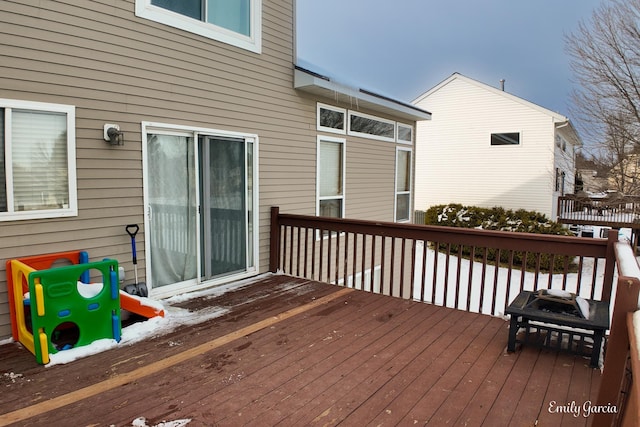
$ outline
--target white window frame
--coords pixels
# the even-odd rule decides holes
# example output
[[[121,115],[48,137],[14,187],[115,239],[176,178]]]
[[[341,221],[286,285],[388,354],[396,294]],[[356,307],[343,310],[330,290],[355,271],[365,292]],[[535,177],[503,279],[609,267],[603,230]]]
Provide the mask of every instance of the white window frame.
[[[410,125],[398,122],[397,121],[396,130],[396,139],[398,143],[412,145],[413,143],[414,128]],[[408,129],[411,133],[411,139],[409,140],[405,140],[400,138],[400,129],[403,128]]]
[[[413,179],[412,175],[413,173],[413,169],[412,165],[413,159],[413,152],[412,148],[404,147],[396,147],[395,175],[394,186],[394,222],[402,222],[404,223],[411,222],[412,200],[411,201]],[[398,164],[399,152],[403,151],[409,152],[409,191],[398,191],[398,182],[399,162]],[[403,219],[399,220],[398,217],[397,206],[398,208],[398,195],[409,195],[409,214],[407,219]]]
[[[347,110],[343,108],[333,106],[326,104],[321,103],[317,103],[317,115],[316,120],[317,126],[317,130],[325,132],[341,134],[346,134],[347,124],[348,119]],[[343,124],[343,129],[332,128],[323,126],[321,124],[321,115],[320,113],[321,109],[329,110],[343,114],[344,119]]]
[[[395,142],[396,136],[396,122],[391,120],[386,119],[375,116],[357,112],[349,111],[348,114],[348,125],[347,123],[348,135],[358,136],[365,138],[379,140],[389,142]],[[353,116],[362,117],[371,120],[373,120],[393,125],[393,137],[387,137],[365,133],[363,133],[351,130],[351,119]]]
[[[256,53],[260,54],[262,46],[262,0],[250,0],[250,36],[244,35],[214,24],[198,20],[151,4],[151,0],[135,0],[135,12],[136,16],[147,19],[196,34],[234,46]]]
[[[320,201],[325,200],[341,200],[341,218],[345,218],[346,192],[346,138],[340,138],[320,135],[317,136],[316,171],[316,216],[320,216]],[[340,144],[342,145],[342,196],[327,196],[321,197],[320,194],[320,152],[321,142],[330,142]]]
[[[150,294],[155,298],[162,298],[188,291],[193,291],[253,276],[260,270],[260,237],[259,214],[260,209],[259,178],[259,138],[257,134],[191,126],[156,122],[141,121],[143,168],[143,197],[145,209],[144,224],[145,231],[150,229],[150,218],[151,212],[149,206],[150,197],[148,192],[149,170],[147,144],[149,134],[175,135],[193,137],[196,141],[199,135],[204,135],[220,137],[241,138],[253,144],[253,193],[252,202],[253,208],[252,227],[252,241],[247,240],[247,244],[251,244],[253,249],[252,256],[253,266],[248,265],[246,271],[239,272],[208,280],[201,281],[199,275],[196,279],[171,285],[164,286],[150,290]],[[196,224],[196,232],[197,248],[201,246],[200,223],[199,218]],[[145,235],[145,254],[151,254],[150,235]],[[152,277],[151,264],[146,262],[146,277]],[[201,263],[198,259],[196,271],[201,272]],[[196,194],[197,205],[200,205],[199,195]],[[198,173],[196,164],[196,175]]]
[[[4,108],[5,120],[5,149],[3,154],[5,161],[5,170],[6,180],[0,184],[6,186],[7,198],[7,212],[0,212],[0,221],[23,220],[49,218],[70,217],[78,215],[77,198],[76,163],[75,106],[71,105],[46,103],[6,99],[0,98],[0,108]],[[68,193],[69,197],[68,206],[60,209],[50,209],[23,211],[14,211],[12,168],[11,155],[12,132],[11,125],[11,113],[13,109],[66,114],[67,140],[67,165]]]

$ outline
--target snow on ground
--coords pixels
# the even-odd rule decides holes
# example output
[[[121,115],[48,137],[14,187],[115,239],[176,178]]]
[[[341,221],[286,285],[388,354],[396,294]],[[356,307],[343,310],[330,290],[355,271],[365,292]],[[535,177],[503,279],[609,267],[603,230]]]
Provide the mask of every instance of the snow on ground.
[[[218,307],[211,307],[192,312],[186,309],[179,308],[172,305],[199,297],[212,298],[248,285],[264,277],[260,276],[205,290],[178,295],[159,302],[148,298],[142,298],[144,304],[165,309],[165,317],[156,317],[140,322],[135,323],[122,329],[120,342],[110,339],[100,339],[86,346],[77,347],[55,353],[50,355],[50,363],[45,366],[49,367],[59,364],[63,364],[117,347],[133,344],[149,338],[166,334],[178,328],[199,323],[222,316],[229,310]]]
[[[561,289],[563,285],[563,276],[543,273],[536,275],[531,272],[524,272],[524,278],[522,271],[518,269],[512,269],[510,278],[508,269],[500,267],[496,270],[495,266],[487,264],[484,271],[485,285],[482,301],[484,305],[480,308],[481,281],[483,273],[483,264],[465,259],[459,259],[453,255],[449,257],[448,281],[448,293],[445,300],[444,290],[447,255],[427,248],[427,276],[425,280],[425,299],[429,300],[433,287],[433,279],[430,275],[434,270],[435,257],[438,256],[435,300],[428,302],[449,307],[455,307],[455,281],[459,274],[461,285],[459,291],[459,308],[466,309],[469,276],[471,273],[471,311],[498,316],[504,316],[503,309],[507,297],[513,298],[519,293],[521,282],[525,290],[533,290],[539,288]],[[581,288],[580,296],[588,298],[591,291],[590,283],[592,278],[594,259],[585,258],[581,281],[585,283]],[[567,291],[576,292],[578,284],[578,273],[570,273],[567,277]],[[418,273],[413,287],[413,299],[421,300],[422,276]],[[416,262],[415,271],[421,272],[424,246],[419,241],[416,250]],[[600,260],[597,271],[597,283],[602,284],[604,273],[604,260]],[[495,286],[496,290],[496,313],[491,313],[492,300]]]

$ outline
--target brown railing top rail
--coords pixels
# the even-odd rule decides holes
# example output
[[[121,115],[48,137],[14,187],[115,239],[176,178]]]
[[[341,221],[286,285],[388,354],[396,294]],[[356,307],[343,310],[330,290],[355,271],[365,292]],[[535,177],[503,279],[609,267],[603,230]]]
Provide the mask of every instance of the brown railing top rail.
[[[559,254],[592,257],[606,257],[608,244],[606,239],[587,239],[570,236],[564,236],[528,233],[473,229],[444,226],[419,225],[413,224],[310,216],[278,213],[279,225],[340,232],[348,232],[409,239],[435,241],[443,243],[460,244],[465,244],[509,250],[526,250],[534,252],[547,252]]]
[[[610,300],[615,264],[613,244],[617,239],[617,233],[610,233],[609,239],[588,239],[570,236],[563,236],[528,233],[470,229],[442,226],[435,226],[352,219],[322,217],[292,214],[281,214],[278,207],[272,207],[271,216],[271,243],[270,270],[276,272],[280,263],[280,227],[304,228],[312,230],[321,230],[406,239],[489,248],[536,253],[547,253],[568,256],[601,258],[606,260],[605,266],[602,299]]]

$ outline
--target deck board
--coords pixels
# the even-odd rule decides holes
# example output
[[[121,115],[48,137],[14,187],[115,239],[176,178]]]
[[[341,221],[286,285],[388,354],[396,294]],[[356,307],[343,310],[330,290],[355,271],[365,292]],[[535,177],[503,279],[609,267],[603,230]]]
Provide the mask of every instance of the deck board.
[[[473,341],[471,346],[461,356],[454,367],[461,370],[464,374],[451,390],[447,398],[438,408],[437,412],[427,420],[435,425],[449,425],[460,418],[461,411],[460,402],[470,402],[475,392],[475,385],[482,382],[493,365],[493,361],[505,352],[500,338],[504,333],[504,326],[499,322],[488,322],[479,336]]]
[[[44,426],[57,425],[63,420],[68,425],[129,426],[134,418],[146,416],[148,425],[179,419],[192,419],[190,426],[339,425],[349,426],[382,425],[523,425],[589,425],[589,418],[548,412],[549,402],[594,401],[602,373],[589,367],[589,359],[526,346],[513,353],[506,353],[508,322],[500,319],[355,290],[322,305],[314,305],[283,321],[273,316],[318,300],[342,288],[283,275],[263,276],[258,282],[214,297],[202,297],[175,305],[201,313],[217,308],[227,308],[224,315],[128,346],[124,346],[63,365],[46,368],[36,364],[34,358],[17,344],[0,346],[1,373],[21,373],[20,378],[0,377],[0,415],[22,408],[41,408],[44,401],[87,387],[99,385],[131,373],[137,373],[180,354],[190,354],[183,361],[139,377],[130,382],[21,421],[15,425]],[[195,352],[212,342],[229,336],[233,338],[208,351]],[[246,329],[268,319],[274,323],[256,330]],[[237,338],[236,331],[253,330]]]

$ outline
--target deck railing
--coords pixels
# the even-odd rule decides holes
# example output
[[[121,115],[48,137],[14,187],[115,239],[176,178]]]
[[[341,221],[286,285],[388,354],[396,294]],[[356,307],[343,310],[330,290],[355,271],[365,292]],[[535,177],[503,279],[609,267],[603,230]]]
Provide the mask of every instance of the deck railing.
[[[592,426],[640,426],[640,391],[638,378],[640,378],[640,366],[634,326],[630,320],[634,312],[638,310],[638,299],[640,291],[640,269],[637,263],[633,249],[627,244],[616,243],[614,248],[618,269],[615,300],[610,332],[608,340],[601,383],[595,408],[604,408],[594,413]]]
[[[602,379],[597,402],[590,402],[598,411],[593,413],[592,426],[640,426],[640,388],[637,380],[640,376],[640,361],[637,349],[629,349],[635,337],[629,314],[638,310],[638,298],[640,291],[640,269],[635,258],[635,252],[627,242],[618,242],[616,233],[610,233],[608,239],[598,239],[478,230],[280,214],[278,208],[271,208],[271,270],[321,281],[360,288],[369,291],[415,299],[465,310],[497,315],[503,314],[505,306],[522,290],[533,290],[553,287],[572,291],[584,297],[610,301],[616,266],[617,275],[610,334],[607,343]],[[515,259],[534,259],[533,265],[516,264]],[[550,269],[542,269],[545,259]]]
[[[558,198],[558,221],[563,223],[581,225],[599,225],[617,228],[623,227],[634,228],[640,227],[640,197],[636,196],[626,196],[608,197],[599,199],[572,195],[564,196]]]
[[[271,213],[271,246],[270,269],[291,275],[464,310],[499,316],[520,291],[553,288],[568,290],[586,298],[610,301],[615,264],[613,244],[617,239],[616,233],[611,233],[609,239],[587,239],[572,237],[456,228],[283,214],[274,206]]]

